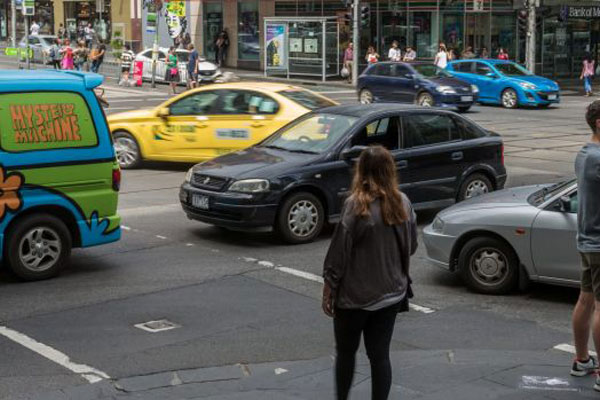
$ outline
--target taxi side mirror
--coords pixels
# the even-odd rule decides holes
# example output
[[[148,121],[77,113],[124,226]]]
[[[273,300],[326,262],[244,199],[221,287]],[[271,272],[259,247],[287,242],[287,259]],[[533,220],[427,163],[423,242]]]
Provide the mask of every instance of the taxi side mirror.
[[[164,119],[170,115],[170,111],[168,107],[160,107],[157,112],[157,116],[163,119]]]

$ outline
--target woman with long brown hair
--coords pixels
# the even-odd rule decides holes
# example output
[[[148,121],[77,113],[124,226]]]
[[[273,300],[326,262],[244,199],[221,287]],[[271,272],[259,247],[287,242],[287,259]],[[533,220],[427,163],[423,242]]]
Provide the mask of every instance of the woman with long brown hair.
[[[348,399],[355,368],[355,355],[363,334],[366,351],[371,365],[372,400],[384,400],[388,398],[392,379],[389,349],[397,313],[408,307],[407,298],[411,296],[409,272],[410,257],[417,249],[416,217],[409,199],[399,191],[395,164],[390,152],[380,145],[363,150],[356,167],[351,195],[345,203],[340,222],[335,231],[324,265],[324,284],[322,308],[327,315],[334,318],[334,331],[336,343],[336,363],[335,368],[337,400]]]

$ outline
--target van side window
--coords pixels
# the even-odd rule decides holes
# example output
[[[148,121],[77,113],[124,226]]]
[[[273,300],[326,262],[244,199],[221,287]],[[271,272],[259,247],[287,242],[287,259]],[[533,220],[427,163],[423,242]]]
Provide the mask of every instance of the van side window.
[[[0,95],[0,147],[7,152],[23,152],[27,151],[95,147],[98,143],[98,137],[94,122],[85,99],[80,94],[73,92],[49,92],[37,93],[9,93]]]

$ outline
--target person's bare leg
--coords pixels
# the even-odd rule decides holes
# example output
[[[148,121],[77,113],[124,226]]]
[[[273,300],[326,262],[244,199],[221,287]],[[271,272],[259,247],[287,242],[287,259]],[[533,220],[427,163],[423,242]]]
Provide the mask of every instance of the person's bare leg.
[[[580,292],[580,296],[573,312],[572,321],[577,360],[584,361],[589,358],[588,345],[592,315],[594,315],[594,323],[595,331],[594,340],[597,350],[600,343],[600,309],[594,313],[594,298],[593,293],[587,292]]]
[[[594,343],[595,348],[597,353],[600,354],[600,301],[595,300],[595,309],[593,315],[591,331],[592,329],[592,336]]]

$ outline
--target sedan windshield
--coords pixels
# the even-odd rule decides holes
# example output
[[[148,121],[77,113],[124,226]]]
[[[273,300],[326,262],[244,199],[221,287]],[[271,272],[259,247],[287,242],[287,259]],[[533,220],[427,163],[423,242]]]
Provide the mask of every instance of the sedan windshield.
[[[357,120],[356,117],[342,115],[321,113],[306,116],[297,120],[273,135],[263,142],[259,147],[275,148],[292,152],[309,153],[322,153],[337,143],[344,136]]]
[[[498,63],[494,65],[496,69],[504,75],[509,76],[528,76],[533,75],[532,73],[523,67],[518,64],[514,63]]]
[[[564,190],[572,185],[576,182],[576,178],[570,178],[545,187],[540,190],[536,192],[530,197],[529,202],[534,205],[537,206],[554,197]]]
[[[435,65],[431,64],[432,65],[426,64],[418,64],[412,66],[417,72],[421,76],[426,78],[443,77],[451,77],[451,74]]]

